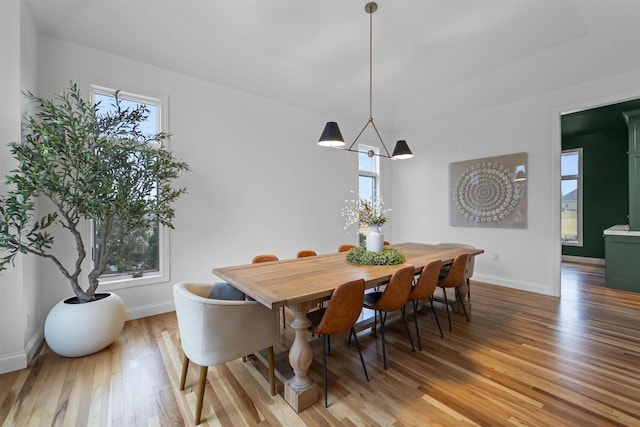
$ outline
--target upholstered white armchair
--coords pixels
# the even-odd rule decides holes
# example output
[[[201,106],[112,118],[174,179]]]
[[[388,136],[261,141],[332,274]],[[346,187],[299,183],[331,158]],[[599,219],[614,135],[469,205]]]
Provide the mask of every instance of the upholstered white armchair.
[[[190,283],[184,282],[173,285],[173,291],[180,336],[184,354],[180,390],[184,390],[189,360],[200,366],[200,371],[195,419],[196,424],[200,423],[208,367],[227,362],[269,348],[270,395],[275,395],[275,384],[273,354],[273,347],[277,339],[277,311],[266,308],[256,301],[246,301],[243,293],[227,283]]]

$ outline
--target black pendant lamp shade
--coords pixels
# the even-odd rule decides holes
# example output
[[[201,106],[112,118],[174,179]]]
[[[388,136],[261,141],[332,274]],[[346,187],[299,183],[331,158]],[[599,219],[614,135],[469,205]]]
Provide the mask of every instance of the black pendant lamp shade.
[[[327,122],[319,140],[317,145],[328,147],[341,147],[345,145],[344,139],[338,126],[337,122]]]
[[[392,156],[393,159],[408,159],[413,157],[412,153],[408,146],[407,142],[404,140],[399,140],[396,144]]]

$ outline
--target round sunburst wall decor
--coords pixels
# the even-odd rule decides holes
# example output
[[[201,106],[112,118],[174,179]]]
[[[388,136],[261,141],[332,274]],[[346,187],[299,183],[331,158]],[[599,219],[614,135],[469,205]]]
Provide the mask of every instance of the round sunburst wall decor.
[[[513,170],[509,167],[497,162],[478,162],[467,167],[459,176],[454,185],[453,196],[456,210],[467,219],[475,223],[495,223],[503,220],[514,211],[520,202],[521,194],[520,186],[513,181]]]

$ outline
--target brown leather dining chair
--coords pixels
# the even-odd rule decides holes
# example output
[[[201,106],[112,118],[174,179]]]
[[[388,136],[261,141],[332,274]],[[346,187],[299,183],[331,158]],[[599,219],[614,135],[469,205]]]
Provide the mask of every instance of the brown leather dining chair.
[[[308,313],[307,316],[312,323],[311,328],[312,333],[321,335],[322,340],[323,362],[323,382],[325,406],[328,407],[327,394],[327,365],[326,356],[330,354],[330,336],[350,330],[349,339],[352,335],[356,343],[365,377],[369,381],[368,375],[354,326],[362,310],[364,295],[365,284],[364,279],[359,279],[353,281],[347,282],[337,287],[334,291],[330,300],[325,307]]]
[[[443,334],[433,303],[433,293],[437,287],[442,264],[443,263],[439,260],[431,262],[424,267],[415,285],[413,287],[409,299],[412,303],[413,307],[414,320],[416,331],[419,351],[422,351],[419,329],[418,322],[417,308],[420,301],[427,300],[430,302],[431,309],[442,339]]]
[[[279,259],[276,255],[270,254],[260,254],[262,255],[257,255],[252,259],[252,263],[259,263],[264,262],[279,261]]]
[[[471,297],[470,288],[470,279],[473,275],[474,270],[475,256],[469,256],[468,262],[465,271],[464,276],[467,286],[467,296],[470,300]],[[451,246],[459,248],[468,249],[472,250],[476,249],[475,246],[467,244],[459,243],[440,243],[439,246]]]
[[[355,245],[351,244],[341,244],[338,248],[338,252],[347,252],[352,249],[355,248]]]
[[[412,290],[412,286],[415,270],[415,266],[407,266],[396,271],[391,277],[384,291],[377,291],[365,294],[363,307],[374,310],[374,328],[377,321],[377,313],[380,312],[382,342],[384,366],[385,371],[387,368],[386,347],[384,334],[384,330],[387,314],[388,312],[400,310],[402,319],[413,351],[415,350],[409,329],[406,321],[405,310],[405,305],[408,300]]]
[[[317,254],[315,251],[311,250],[299,250],[296,257],[299,258],[315,256],[317,256]]]
[[[458,287],[465,279],[465,272],[468,262],[469,254],[463,254],[456,256],[453,262],[447,273],[444,277],[440,277],[438,286],[442,288],[443,290],[449,325],[449,329],[451,332],[452,328],[449,306],[447,296],[446,288],[454,288],[456,297],[460,302],[467,321],[469,321],[469,317],[464,302],[461,297]]]

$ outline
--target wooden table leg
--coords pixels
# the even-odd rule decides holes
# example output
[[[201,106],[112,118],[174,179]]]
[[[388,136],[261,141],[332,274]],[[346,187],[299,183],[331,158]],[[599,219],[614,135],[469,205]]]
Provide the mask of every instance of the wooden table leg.
[[[313,355],[311,347],[307,340],[308,329],[311,323],[305,315],[317,303],[306,303],[293,306],[294,316],[290,326],[295,332],[295,337],[289,352],[289,362],[294,372],[294,376],[284,385],[284,398],[297,413],[312,405],[318,401],[318,393],[317,384],[308,376],[308,371],[313,359]]]

